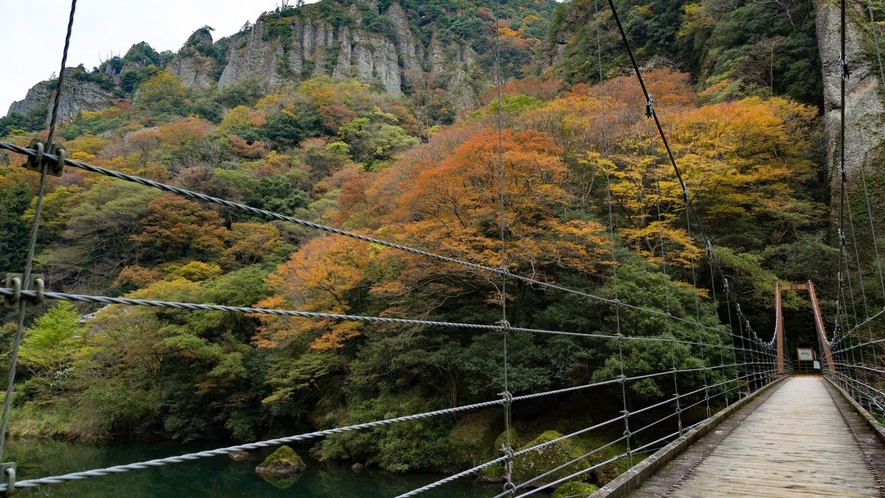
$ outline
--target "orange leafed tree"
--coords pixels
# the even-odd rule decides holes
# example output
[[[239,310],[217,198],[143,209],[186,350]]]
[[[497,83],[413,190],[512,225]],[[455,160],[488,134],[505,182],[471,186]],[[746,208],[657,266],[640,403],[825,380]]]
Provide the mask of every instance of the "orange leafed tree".
[[[560,158],[561,150],[550,135],[534,131],[515,132],[503,131],[500,157],[496,130],[483,129],[459,136],[447,158],[437,162],[434,154],[417,154],[375,176],[373,182],[364,177],[348,180],[347,203],[354,210],[377,214],[379,222],[375,235],[449,256],[489,266],[500,266],[500,165],[503,161],[504,232],[507,256],[504,264],[511,271],[554,280],[558,271],[593,273],[606,261],[607,232],[600,223],[566,215],[569,196],[563,185],[569,170]],[[490,282],[494,275],[478,275],[459,266],[346,239],[325,237],[309,241],[268,279],[276,294],[259,305],[336,313],[354,312],[355,303],[365,297],[382,306],[381,315],[417,316],[469,288],[472,292],[481,287],[491,303],[501,298]],[[298,335],[311,334],[313,349],[337,348],[360,333],[357,324],[320,320],[265,318],[255,342],[262,346],[282,346]],[[414,290],[421,289],[421,298],[415,298]],[[350,221],[362,219],[351,212]],[[390,212],[381,205],[392,205]]]
[[[198,204],[181,198],[172,194],[167,194],[151,200],[148,204],[149,214],[140,221],[143,232],[130,238],[138,244],[142,254],[165,261],[171,261],[184,255],[201,256],[215,254],[224,248],[224,242],[227,232],[224,228],[222,219],[214,211],[202,209]]]
[[[501,265],[499,233],[500,217],[500,171],[499,160],[503,162],[504,234],[507,241],[507,266],[513,270],[539,271],[547,265],[589,272],[598,264],[604,242],[604,227],[593,221],[563,219],[569,196],[563,185],[569,169],[561,159],[561,150],[550,135],[532,130],[519,132],[503,131],[501,138],[501,154],[499,159],[498,136],[494,129],[484,129],[476,133],[456,148],[450,158],[438,163],[431,163],[412,180],[401,184],[402,196],[396,200],[394,216],[399,219],[405,236],[444,253],[495,266]]]
[[[337,314],[345,314],[351,311],[350,297],[365,278],[367,269],[377,251],[368,244],[348,238],[333,236],[325,236],[310,241],[297,251],[268,278],[268,283],[275,292],[273,296],[258,303],[259,307],[265,307]],[[358,323],[304,318],[284,318],[259,315],[262,326],[252,342],[261,347],[275,347],[284,346],[298,336],[307,335],[314,339],[309,346],[313,349],[322,350],[339,348],[348,340],[360,334]]]

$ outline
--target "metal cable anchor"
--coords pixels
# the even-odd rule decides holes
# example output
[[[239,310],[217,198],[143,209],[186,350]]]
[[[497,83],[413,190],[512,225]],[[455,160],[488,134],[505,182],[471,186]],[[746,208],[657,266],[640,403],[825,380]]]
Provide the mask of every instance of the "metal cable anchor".
[[[16,307],[20,304],[22,290],[36,290],[36,296],[29,299],[29,302],[36,305],[42,303],[44,296],[44,274],[30,274],[29,283],[25,289],[23,286],[24,275],[20,273],[7,273],[6,278],[6,287],[13,289],[13,294],[4,296],[4,305],[8,307]]]
[[[16,462],[10,462],[6,463],[0,463],[0,484],[6,484],[6,489],[0,493],[1,496],[7,497],[12,495],[15,489],[16,475]]]
[[[62,175],[65,162],[66,151],[61,145],[52,145],[48,153],[57,156],[57,162],[52,162],[44,156],[44,144],[34,138],[28,147],[36,151],[36,156],[29,156],[23,167],[29,170],[37,172],[42,172],[45,166],[47,174],[58,177]]]

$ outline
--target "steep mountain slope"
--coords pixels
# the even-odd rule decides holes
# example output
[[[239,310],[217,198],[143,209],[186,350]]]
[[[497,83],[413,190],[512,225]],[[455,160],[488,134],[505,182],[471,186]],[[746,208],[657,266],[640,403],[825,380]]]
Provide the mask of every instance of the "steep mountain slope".
[[[82,68],[76,70],[63,91],[62,118],[70,120],[80,111],[94,111],[107,107],[112,97],[132,97],[136,86],[157,71],[168,68],[190,89],[206,91],[212,89],[222,90],[232,85],[249,84],[267,92],[317,76],[329,76],[336,80],[352,78],[375,85],[393,95],[405,94],[420,99],[437,100],[437,107],[450,118],[459,110],[477,105],[481,94],[490,85],[494,58],[493,1],[470,2],[366,2],[362,0],[324,1],[319,3],[297,7],[285,7],[261,14],[254,24],[248,22],[238,34],[214,42],[208,26],[196,31],[177,54],[158,54],[146,43],[135,45],[123,58],[115,57],[89,73]],[[506,27],[501,45],[506,77],[517,77],[531,72],[532,50],[545,35],[556,2],[520,0],[507,4],[501,13]],[[45,107],[54,88],[52,81],[36,85],[23,101],[16,102],[10,107],[9,114],[27,115]]]

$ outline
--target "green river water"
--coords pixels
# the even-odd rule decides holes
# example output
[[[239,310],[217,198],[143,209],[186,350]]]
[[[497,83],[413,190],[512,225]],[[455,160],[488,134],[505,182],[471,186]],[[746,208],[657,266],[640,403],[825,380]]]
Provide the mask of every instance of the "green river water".
[[[308,465],[308,470],[290,488],[278,489],[254,473],[254,469],[271,450],[253,454],[249,460],[236,462],[226,457],[216,457],[155,468],[20,491],[15,492],[17,497],[115,497],[136,498],[159,497],[181,498],[186,497],[317,497],[354,497],[363,498],[392,497],[437,480],[445,476],[420,474],[393,474],[369,467],[358,474],[345,465],[327,465],[307,457],[305,450],[296,449]],[[91,444],[60,441],[25,439],[12,439],[7,442],[3,460],[17,462],[17,479],[21,480],[80,471],[210,449],[208,444],[143,443],[133,444]],[[474,498],[494,496],[503,490],[500,484],[483,485],[466,478],[419,495],[430,498]]]

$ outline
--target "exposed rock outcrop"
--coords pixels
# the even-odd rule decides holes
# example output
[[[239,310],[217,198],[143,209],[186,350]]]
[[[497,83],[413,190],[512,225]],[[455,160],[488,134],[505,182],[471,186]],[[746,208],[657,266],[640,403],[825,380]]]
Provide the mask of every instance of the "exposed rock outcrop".
[[[179,54],[174,57],[171,64],[173,74],[181,79],[183,85],[192,89],[209,89],[216,83],[213,78],[217,65],[215,59],[196,53],[190,53],[185,55]]]
[[[218,87],[223,88],[232,83],[249,79],[255,79],[275,86],[281,83],[282,79],[277,68],[277,61],[285,56],[282,45],[273,41],[265,41],[266,26],[263,19],[259,19],[242,37],[232,42],[227,65],[223,71],[218,82]],[[293,67],[291,62],[288,67],[299,74],[301,67]]]
[[[112,101],[112,93],[93,82],[66,78],[63,87],[59,104],[58,119],[62,121],[70,121],[81,111],[95,111],[104,109],[110,106]],[[14,102],[10,105],[8,114],[17,113],[25,115],[42,107],[48,110],[51,106],[55,93],[48,81],[44,81],[31,88],[23,100]],[[45,121],[49,123],[49,116]]]
[[[846,83],[846,111],[845,168],[849,179],[853,178],[863,166],[872,159],[871,155],[885,138],[885,107],[882,102],[881,94],[882,88],[878,70],[865,54],[864,39],[856,26],[849,22],[846,32],[846,58],[848,62],[850,75]],[[839,182],[839,172],[840,96],[841,65],[840,60],[840,10],[836,5],[821,1],[817,8],[817,33],[823,73],[825,117],[825,134],[828,165],[836,187]]]
[[[282,28],[292,30],[281,35],[269,36],[266,18],[259,18],[252,28],[239,39],[232,42],[227,64],[218,82],[219,89],[235,82],[252,79],[274,88],[286,81],[296,81],[320,75],[327,75],[337,79],[355,78],[366,83],[378,79],[388,93],[397,94],[402,91],[402,69],[400,65],[401,54],[409,67],[421,69],[417,57],[421,50],[408,29],[402,10],[398,5],[392,11],[397,15],[402,15],[402,26],[405,30],[397,35],[398,45],[383,35],[360,29],[344,27],[336,28],[324,20],[294,17],[290,18],[289,25]],[[281,37],[285,37],[289,40],[284,44]]]
[[[171,70],[189,89],[206,90],[216,86],[220,89],[237,82],[254,81],[271,91],[283,85],[322,75],[338,80],[353,79],[383,87],[390,94],[432,89],[444,89],[452,106],[458,110],[478,105],[476,77],[487,82],[487,76],[476,76],[477,54],[468,46],[454,43],[444,45],[432,36],[420,36],[413,29],[406,11],[396,2],[379,14],[386,18],[379,24],[379,16],[353,4],[349,6],[345,21],[329,18],[315,5],[302,6],[297,12],[262,14],[256,22],[234,36],[215,43],[207,26],[197,30],[174,57],[156,53],[145,43],[135,45],[125,57],[115,57],[103,63],[97,72],[120,94],[126,94],[152,74],[153,68]],[[99,110],[111,105],[111,92],[94,83],[79,80],[65,85],[62,102],[62,119],[72,119],[80,110]],[[33,87],[25,99],[12,105],[10,112],[26,113],[47,103],[52,94],[47,82]],[[366,2],[378,12],[378,2]]]

